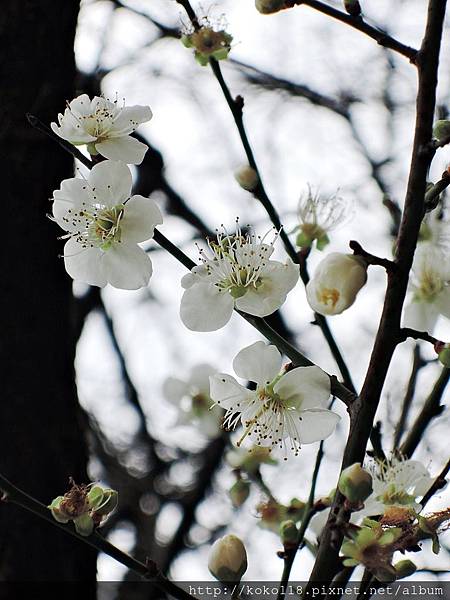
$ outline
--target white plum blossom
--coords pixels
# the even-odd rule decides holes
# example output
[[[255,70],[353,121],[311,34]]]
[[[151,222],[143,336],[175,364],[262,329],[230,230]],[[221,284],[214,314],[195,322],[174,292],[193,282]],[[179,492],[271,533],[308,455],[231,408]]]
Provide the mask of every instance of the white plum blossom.
[[[285,264],[270,259],[274,241],[269,244],[264,242],[264,238],[257,237],[253,234],[243,234],[237,225],[235,234],[230,236],[227,232],[217,234],[217,240],[207,242],[211,253],[200,251],[202,264],[193,268],[180,282],[185,290],[181,301],[180,316],[186,327],[191,330],[204,332],[217,330],[224,326],[230,319],[234,308],[255,316],[263,317],[271,314],[285,302],[287,294],[295,285],[299,276],[298,268],[289,258]]]
[[[417,245],[409,285],[410,299],[405,309],[404,318],[404,325],[421,331],[432,332],[437,320],[440,314],[450,319],[450,266],[449,253],[441,247],[428,242],[424,242]]]
[[[59,136],[75,145],[82,145],[86,144],[91,155],[100,154],[106,158],[113,160],[119,160],[129,164],[141,164],[148,147],[141,142],[130,136],[140,124],[149,121],[152,117],[152,112],[148,106],[119,106],[117,98],[114,102],[102,97],[94,97],[91,101],[87,94],[82,94],[69,103],[63,115],[58,114],[58,124],[51,123],[52,130]]]
[[[308,302],[314,311],[323,315],[335,315],[341,313],[353,304],[359,291],[365,284],[367,280],[367,265],[362,258],[353,255],[334,252],[326,256],[319,264],[313,276],[306,286],[306,293]]]
[[[259,341],[241,350],[234,359],[233,364],[234,371],[239,377],[256,383],[256,390],[250,390],[238,383],[234,377],[221,373],[210,377],[210,394],[215,404],[227,410],[224,421],[224,426],[233,430],[241,420],[245,432],[237,443],[238,447],[247,436],[251,442],[263,446],[284,448],[285,452],[288,446],[296,456],[302,444],[308,444],[327,438],[334,430],[340,418],[336,413],[324,408],[330,396],[330,377],[316,366],[295,368],[286,372],[280,372],[283,358],[275,346]]]
[[[73,178],[62,181],[60,189],[53,193],[53,219],[68,233],[61,238],[67,240],[64,249],[64,261],[67,272],[73,279],[96,286],[103,287],[108,283],[117,288],[126,289],[137,289],[147,285],[152,272],[152,266],[149,256],[137,243],[150,239],[153,235],[155,226],[162,223],[161,211],[153,200],[139,195],[131,196],[132,180],[130,169],[123,162],[104,161],[93,168],[87,178]]]
[[[307,193],[301,195],[299,202],[297,211],[299,223],[292,232],[299,232],[296,239],[297,246],[310,248],[315,239],[317,248],[321,251],[329,242],[328,233],[332,231],[347,220],[350,213],[350,205],[348,201],[336,194],[328,197],[322,195],[318,192],[314,192],[312,188],[308,187]]]
[[[177,425],[183,426],[190,425],[197,425],[202,433],[211,438],[217,437],[221,433],[222,414],[217,411],[212,411],[213,402],[210,396],[209,385],[209,377],[218,370],[208,364],[199,364],[193,368],[187,380],[183,380],[175,377],[168,377],[163,384],[163,392],[164,396],[178,411]]]
[[[416,502],[418,497],[422,497],[432,485],[433,480],[425,466],[418,461],[393,456],[390,460],[375,463],[371,468],[372,474],[373,492],[365,502],[363,510],[358,512],[357,515],[375,516],[384,514],[389,508],[398,507],[419,512],[422,506]]]

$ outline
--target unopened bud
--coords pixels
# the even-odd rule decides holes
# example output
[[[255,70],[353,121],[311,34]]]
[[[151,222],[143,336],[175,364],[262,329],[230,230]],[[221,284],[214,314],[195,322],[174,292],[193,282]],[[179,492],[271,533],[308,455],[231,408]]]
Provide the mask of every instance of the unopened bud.
[[[439,342],[435,344],[435,350],[438,356],[438,358],[442,365],[450,369],[450,344],[448,343]]]
[[[439,141],[444,141],[450,138],[450,120],[439,120],[434,124],[433,131],[433,137]]]
[[[251,167],[247,165],[244,165],[236,170],[234,174],[235,179],[242,188],[247,191],[253,191],[258,186],[259,180],[257,172]]]
[[[371,494],[373,490],[372,485],[372,477],[367,471],[363,469],[359,463],[355,463],[342,471],[338,484],[338,489],[350,502],[355,503],[364,502]]]
[[[247,556],[244,544],[236,535],[226,535],[215,542],[211,548],[208,563],[208,567],[212,575],[221,582],[239,582],[247,569]]]
[[[240,478],[232,486],[229,491],[230,498],[232,503],[235,508],[242,506],[249,496],[250,490],[250,483]]]
[[[279,11],[284,8],[285,4],[285,0],[255,0],[255,6],[258,11],[263,14],[270,14],[275,13]]]
[[[333,315],[340,314],[355,302],[357,294],[367,281],[367,265],[361,257],[348,254],[334,252],[327,255],[319,264],[313,276],[306,287],[306,292],[308,303],[315,312],[324,315]]]
[[[280,525],[280,537],[283,544],[285,548],[288,547],[292,548],[297,544],[298,536],[298,530],[294,521],[290,520],[285,520]]]
[[[401,579],[409,576],[415,573],[417,569],[416,565],[410,560],[405,559],[400,561],[393,566],[397,574],[397,579]]]
[[[359,16],[361,13],[361,8],[360,4],[358,0],[344,0],[344,7],[347,13],[351,15],[352,16]]]

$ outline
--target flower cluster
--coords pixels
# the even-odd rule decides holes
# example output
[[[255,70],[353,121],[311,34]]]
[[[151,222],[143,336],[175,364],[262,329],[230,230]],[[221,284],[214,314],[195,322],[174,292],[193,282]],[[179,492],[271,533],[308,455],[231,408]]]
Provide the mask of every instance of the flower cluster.
[[[73,521],[77,533],[83,536],[89,536],[93,531],[95,527],[100,525],[117,506],[118,495],[116,491],[93,484],[87,485],[78,485],[71,481],[72,485],[71,489],[63,496],[57,496],[48,507],[50,509],[55,520],[61,523],[66,523]]]

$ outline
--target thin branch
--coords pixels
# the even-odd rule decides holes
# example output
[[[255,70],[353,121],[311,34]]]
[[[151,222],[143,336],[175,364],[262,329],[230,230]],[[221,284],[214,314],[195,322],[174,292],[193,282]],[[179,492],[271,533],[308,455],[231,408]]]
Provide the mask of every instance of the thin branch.
[[[317,511],[314,508],[314,499],[316,486],[319,472],[324,453],[323,449],[324,445],[324,439],[320,443],[315,463],[308,500],[305,506],[296,544],[294,548],[285,551],[284,560],[284,566],[278,593],[277,600],[284,600],[286,588],[288,584],[293,564],[298,550],[302,547],[306,531],[311,519]]]
[[[447,169],[442,175],[440,180],[435,183],[425,194],[425,210],[428,212],[436,207],[438,203],[440,194],[450,185],[450,173]]]
[[[416,124],[410,171],[403,216],[397,241],[395,260],[397,266],[395,274],[388,272],[388,284],[380,323],[366,376],[360,395],[352,405],[349,437],[344,452],[342,468],[364,460],[366,447],[388,370],[397,345],[402,311],[418,236],[423,217],[427,175],[433,155],[422,151],[431,140],[434,116],[439,58],[446,4],[446,0],[429,0],[427,23],[421,48],[415,59],[418,70],[419,82],[417,97]],[[338,554],[343,537],[343,530],[335,525],[345,523],[350,516],[345,512],[343,495],[337,491],[321,541],[307,591],[314,581],[330,582],[340,567]],[[309,5],[323,4],[309,1]]]
[[[396,266],[394,262],[388,259],[381,258],[367,252],[366,252],[358,242],[354,240],[349,242],[349,246],[353,251],[355,256],[361,256],[365,261],[368,265],[372,265],[381,266],[387,271],[395,271]]]
[[[296,5],[305,5],[348,25],[353,28],[363,33],[374,40],[380,45],[390,49],[408,58],[411,63],[415,64],[418,54],[417,50],[402,43],[392,37],[382,30],[372,26],[367,23],[360,17],[355,17],[334,8],[318,0],[286,0],[285,7],[290,8]]]
[[[31,126],[56,142],[88,168],[91,169],[94,165],[94,163],[81,153],[76,147],[53,132],[48,126],[43,123],[35,116],[27,112],[26,117]]]
[[[159,570],[155,563],[149,559],[146,564],[137,560],[120,550],[105,539],[95,530],[90,536],[82,536],[77,533],[72,524],[64,524],[56,521],[47,507],[12,484],[10,481],[0,474],[0,489],[3,493],[2,501],[10,502],[21,507],[85,543],[110,556],[142,577],[153,582],[160,590],[168,593],[180,600],[191,600],[195,598],[167,579]]]
[[[234,119],[249,165],[257,173],[258,179],[258,184],[253,193],[264,207],[268,215],[276,230],[280,232],[280,237],[283,242],[287,253],[294,262],[298,263],[297,253],[281,223],[278,213],[270,200],[264,187],[256,161],[246,132],[243,120],[243,115],[244,99],[240,96],[233,98],[229,89],[223,77],[219,62],[214,59],[210,59],[210,64],[213,72],[219,84]]]
[[[425,331],[418,331],[414,329],[410,328],[401,328],[399,332],[399,342],[402,342],[409,338],[426,341],[432,344],[433,346],[439,343],[440,341],[429,334]]]
[[[407,418],[411,407],[415,392],[418,374],[421,368],[427,363],[422,359],[419,344],[416,344],[414,348],[413,357],[413,364],[406,391],[402,404],[402,407],[400,417],[394,432],[393,443],[393,449],[397,449],[399,445],[406,426]]]
[[[426,400],[420,412],[409,431],[406,439],[400,448],[400,453],[408,457],[411,457],[418,445],[426,429],[431,421],[442,413],[444,406],[440,404],[442,398],[446,387],[450,378],[450,369],[443,368],[430,394]]]
[[[436,492],[443,488],[447,483],[446,477],[450,469],[450,459],[449,459],[443,469],[435,479],[432,485],[423,497],[420,503],[423,509],[428,502]]]

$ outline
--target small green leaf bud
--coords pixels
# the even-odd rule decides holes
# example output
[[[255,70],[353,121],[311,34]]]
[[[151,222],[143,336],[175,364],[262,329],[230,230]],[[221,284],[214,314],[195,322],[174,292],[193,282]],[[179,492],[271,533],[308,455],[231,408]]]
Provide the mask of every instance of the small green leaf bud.
[[[255,0],[255,6],[258,11],[263,14],[270,14],[275,13],[279,11],[285,7],[285,0]]]
[[[249,496],[250,492],[250,483],[240,478],[232,486],[229,491],[230,498],[234,508],[238,508],[243,505]]]
[[[409,576],[413,574],[417,569],[416,565],[410,560],[405,559],[400,561],[394,565],[395,570],[397,575],[397,579],[401,579]]]
[[[247,569],[247,556],[244,544],[236,535],[226,535],[215,542],[211,548],[208,563],[208,567],[212,575],[221,582],[239,582]]]
[[[346,11],[346,12],[352,16],[360,16],[361,12],[361,8],[360,4],[358,0],[344,0],[344,7]]]
[[[439,120],[434,124],[433,131],[433,137],[440,142],[444,141],[448,139],[450,140],[450,120]]]
[[[372,485],[372,477],[367,471],[363,469],[359,463],[355,463],[342,471],[338,484],[338,489],[350,502],[355,503],[364,502],[371,494],[373,490]]]
[[[244,165],[236,170],[234,174],[235,179],[242,188],[247,191],[253,191],[258,186],[259,180],[257,172],[251,167],[247,165]]]
[[[285,548],[290,548],[294,547],[297,543],[298,537],[298,530],[296,524],[291,520],[285,520],[280,525],[280,537],[283,544]]]
[[[450,369],[450,344],[448,343],[438,342],[435,346],[435,350],[438,355],[438,358],[442,365]]]
[[[82,536],[90,536],[94,528],[94,522],[92,518],[88,512],[82,515],[73,519],[76,531]]]

